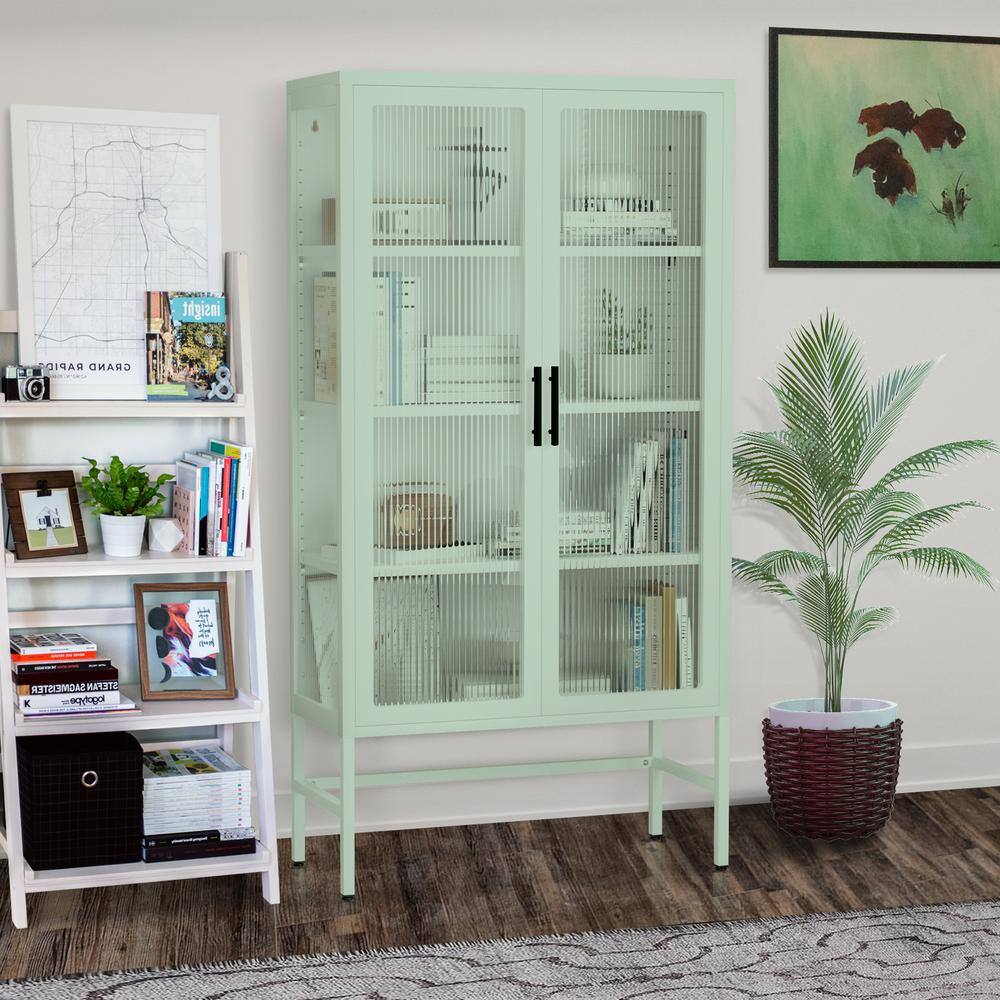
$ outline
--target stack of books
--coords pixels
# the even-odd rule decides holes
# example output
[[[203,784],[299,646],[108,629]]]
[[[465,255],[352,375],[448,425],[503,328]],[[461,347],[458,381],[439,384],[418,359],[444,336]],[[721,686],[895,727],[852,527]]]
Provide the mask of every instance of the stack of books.
[[[143,860],[148,863],[255,853],[256,833],[251,816],[251,772],[218,747],[179,748],[145,752],[143,756]]]
[[[607,553],[611,552],[613,531],[611,514],[602,510],[586,511],[561,511],[559,517],[559,545],[560,555]],[[523,542],[520,524],[508,524],[501,527],[499,536],[491,545],[491,558],[520,558]]]
[[[423,339],[419,331],[417,302],[418,278],[396,271],[386,271],[373,274],[373,330],[376,353],[376,372],[375,399],[376,405],[396,405],[422,403],[423,385]]]
[[[662,209],[659,199],[632,197],[582,197],[570,200],[562,212],[562,243],[569,245],[653,245],[676,244],[678,232],[673,225],[672,212]]]
[[[692,639],[687,597],[677,597],[675,588],[667,584],[658,592],[641,596],[626,604],[627,626],[631,635],[631,689],[635,691],[671,690],[693,688],[695,684]]]
[[[201,555],[219,558],[245,556],[249,543],[249,507],[253,449],[247,445],[212,439],[205,450],[185,452],[182,460],[177,462],[176,482],[173,489],[172,514],[179,522],[184,536],[178,551],[191,555]]]
[[[427,338],[425,349],[425,374],[424,403],[454,403],[515,402],[519,397],[519,354],[517,337],[509,335],[438,335]]]
[[[686,432],[661,430],[648,439],[633,442],[630,460],[624,463],[621,480],[615,500],[613,549],[616,554],[655,552],[684,552],[688,544],[686,525],[686,493],[688,478],[688,445]]]
[[[78,632],[60,633],[10,633],[10,644],[13,680],[17,696],[17,706],[23,717],[28,718],[138,712],[135,702],[120,693],[118,671],[111,661],[99,657],[96,644]]]

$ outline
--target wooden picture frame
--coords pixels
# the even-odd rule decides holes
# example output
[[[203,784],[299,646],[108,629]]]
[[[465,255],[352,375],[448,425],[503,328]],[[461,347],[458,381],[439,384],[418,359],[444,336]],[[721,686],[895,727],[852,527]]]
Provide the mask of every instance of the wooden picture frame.
[[[9,531],[13,539],[15,555],[18,560],[41,558],[87,553],[88,549],[84,531],[76,477],[72,470],[2,473],[2,487],[7,506]]]
[[[1000,72],[1000,37],[774,27],[769,28],[769,264],[773,268],[1000,268],[999,219],[992,215],[1000,191],[994,166],[1000,156],[1000,127],[996,126],[990,83]]]
[[[179,582],[137,583],[133,585],[135,605],[141,696],[144,701],[169,700],[231,699],[236,697],[234,654],[230,627],[229,596],[226,582],[220,581],[201,583]],[[203,638],[199,640],[188,618],[195,595],[216,595],[199,601],[199,614],[206,617]],[[216,649],[208,656],[191,655],[191,648],[199,643]],[[164,676],[158,680],[149,673],[158,666],[163,668]],[[159,603],[147,600],[148,595],[162,595]],[[174,600],[165,600],[169,594]],[[214,658],[214,666],[209,663]]]

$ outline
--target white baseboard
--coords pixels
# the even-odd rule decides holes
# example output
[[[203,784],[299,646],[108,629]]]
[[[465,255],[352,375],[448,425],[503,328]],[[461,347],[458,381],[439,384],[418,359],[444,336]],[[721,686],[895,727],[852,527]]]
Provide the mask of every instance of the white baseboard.
[[[360,790],[358,798],[358,830],[363,832],[564,818],[646,811],[645,771],[616,776],[578,775],[556,778],[526,778],[503,781],[456,782],[443,785]],[[899,789],[900,793],[1000,785],[1000,740],[970,744],[931,744],[909,747],[904,741]],[[764,803],[767,799],[761,755],[733,759],[731,776],[732,804]],[[666,778],[665,809],[710,807],[711,795],[689,784]],[[338,833],[338,819],[327,811],[309,806],[307,810],[308,835]],[[291,792],[287,789],[277,791],[279,837],[290,836]],[[486,808],[467,808],[468,801],[485,798],[491,804]],[[710,770],[710,760],[688,762],[701,770]],[[504,795],[483,792],[502,785]],[[413,794],[419,792],[419,806]]]

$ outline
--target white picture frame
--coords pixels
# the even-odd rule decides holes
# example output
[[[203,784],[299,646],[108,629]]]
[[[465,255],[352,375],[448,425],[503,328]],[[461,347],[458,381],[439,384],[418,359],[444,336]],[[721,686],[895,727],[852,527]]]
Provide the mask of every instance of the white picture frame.
[[[18,351],[21,364],[42,364],[50,371],[52,399],[146,399],[143,291],[209,290],[223,287],[219,121],[216,115],[25,105],[11,106],[12,178],[18,301]],[[96,212],[97,201],[117,206],[115,210]],[[170,136],[178,134],[172,152],[181,154],[168,159]],[[74,239],[68,248],[61,242],[72,232]]]

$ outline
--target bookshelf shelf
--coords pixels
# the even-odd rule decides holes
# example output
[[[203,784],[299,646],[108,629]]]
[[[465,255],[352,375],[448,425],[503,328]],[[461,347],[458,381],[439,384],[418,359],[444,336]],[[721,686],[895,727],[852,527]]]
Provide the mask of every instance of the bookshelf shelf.
[[[260,874],[264,899],[279,903],[277,839],[271,746],[262,562],[259,543],[241,558],[219,558],[144,551],[136,558],[114,558],[92,543],[88,553],[17,561],[6,549],[0,562],[0,716],[6,831],[1,847],[7,857],[11,920],[16,928],[27,928],[29,893],[246,873]],[[247,727],[246,761],[253,773],[255,825],[260,839],[255,854],[153,864],[144,863],[34,872],[24,859],[22,849],[17,739],[21,737],[127,731],[194,745],[214,744],[231,753],[236,725]],[[159,577],[197,578],[205,573],[227,578],[233,621],[233,655],[239,691],[234,699],[142,701],[139,684],[122,683],[122,691],[136,703],[140,712],[25,717],[20,710],[11,672],[10,629],[113,629],[118,640],[134,644],[136,625],[130,582]],[[230,365],[241,392],[229,403],[70,400],[0,404],[0,418],[17,420],[6,428],[4,472],[71,468],[78,478],[85,468],[77,458],[56,466],[54,460],[82,454],[109,455],[136,445],[159,449],[168,436],[184,441],[183,447],[202,448],[210,437],[226,438],[253,446],[257,444],[250,345],[249,278],[245,254],[226,253],[225,283],[230,324]],[[249,532],[256,544],[261,537],[256,473],[250,483]],[[136,677],[134,655],[114,656],[123,682]],[[39,440],[58,443],[59,455],[45,451],[46,466],[24,464],[39,457]],[[177,470],[174,464],[147,463],[150,475]],[[43,431],[27,421],[58,421]],[[106,633],[94,634],[99,644]]]
[[[306,800],[339,816],[341,893],[353,895],[356,788],[421,780],[418,776],[356,775],[357,741],[398,734],[466,732],[631,720],[646,727],[650,834],[662,832],[662,775],[696,773],[662,755],[662,722],[695,717],[714,720],[716,773],[697,780],[714,792],[716,864],[728,859],[729,578],[732,87],[728,82],[345,73],[292,81],[288,86],[292,476],[292,860],[304,861]],[[306,777],[312,727],[340,738],[338,777]],[[538,763],[534,774],[603,768],[604,761]],[[385,558],[386,550],[432,548],[449,563],[412,551],[401,565]],[[329,232],[330,200],[336,203],[338,247],[316,247]],[[451,768],[423,780],[471,777],[469,769]],[[439,551],[468,539],[487,542],[482,547]],[[476,774],[512,776],[502,764]]]
[[[273,866],[274,860],[271,852],[259,842],[255,853],[246,855],[165,862],[150,864],[140,862],[136,863],[50,870],[35,872],[27,863],[23,864],[25,891],[30,893],[191,879],[253,873],[267,873]]]
[[[198,701],[142,701],[138,685],[122,685],[122,691],[143,709],[140,714],[113,713],[73,716],[24,717],[20,711],[15,713],[15,732],[18,736],[99,731],[135,731],[161,729],[175,729],[260,722],[261,715],[261,700],[240,690],[233,700],[214,699]]]
[[[239,420],[245,416],[247,404],[244,394],[237,394],[231,402],[174,402],[168,403],[124,400],[108,401],[86,400],[53,400],[41,402],[0,402],[0,419],[130,419],[158,418],[163,419],[217,419],[223,417]]]
[[[10,551],[5,554],[6,576],[10,579],[36,579],[66,577],[116,576],[140,577],[169,574],[194,574],[228,572],[246,572],[254,569],[255,561],[252,552],[248,550],[248,556],[239,558],[220,558],[144,550],[138,558],[108,557],[100,547],[94,547],[88,553],[31,560],[16,560]]]

